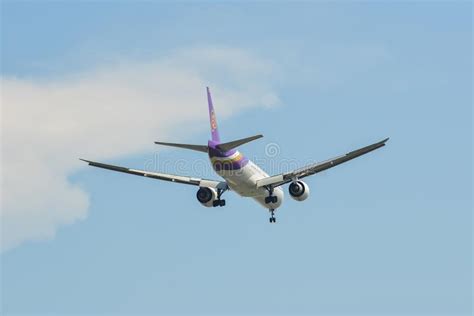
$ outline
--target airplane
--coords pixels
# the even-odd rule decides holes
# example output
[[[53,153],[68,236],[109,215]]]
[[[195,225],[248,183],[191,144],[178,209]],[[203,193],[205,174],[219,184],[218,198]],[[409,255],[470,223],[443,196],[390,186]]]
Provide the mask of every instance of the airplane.
[[[309,187],[302,179],[328,169],[385,146],[389,138],[384,139],[378,142],[322,162],[311,164],[292,171],[270,176],[258,166],[239,152],[236,148],[242,145],[263,137],[263,135],[257,135],[228,142],[221,142],[216,116],[209,87],[206,87],[211,133],[211,138],[206,145],[185,144],[156,141],[155,144],[192,150],[207,153],[215,173],[224,179],[223,181],[204,179],[187,176],[175,175],[128,168],[81,159],[91,166],[150,178],[195,186],[199,187],[195,197],[204,207],[221,207],[226,205],[226,201],[221,196],[227,191],[233,191],[243,197],[251,197],[270,212],[269,223],[276,223],[275,210],[281,206],[284,196],[281,186],[289,184],[288,188],[289,196],[298,201],[305,201],[309,196],[310,192]]]

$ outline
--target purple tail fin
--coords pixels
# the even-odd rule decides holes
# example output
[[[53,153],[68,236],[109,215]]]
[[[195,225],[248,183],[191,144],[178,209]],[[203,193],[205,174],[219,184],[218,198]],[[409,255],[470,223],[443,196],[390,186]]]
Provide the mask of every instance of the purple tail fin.
[[[214,109],[210,92],[209,87],[207,87],[207,94],[209,111],[210,123],[212,139],[212,141],[216,142],[220,142],[220,138],[218,130],[217,121]]]

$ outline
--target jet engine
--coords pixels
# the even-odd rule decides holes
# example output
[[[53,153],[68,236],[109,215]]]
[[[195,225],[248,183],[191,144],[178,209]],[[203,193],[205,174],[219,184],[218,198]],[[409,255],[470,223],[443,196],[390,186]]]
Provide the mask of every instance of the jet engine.
[[[201,186],[197,192],[196,196],[199,202],[204,206],[209,207],[213,207],[214,201],[217,200],[218,195],[216,190],[214,188],[202,187]]]
[[[297,182],[292,182],[289,186],[289,193],[292,198],[298,201],[302,201],[308,198],[310,193],[309,186],[305,183],[302,181],[295,181]]]

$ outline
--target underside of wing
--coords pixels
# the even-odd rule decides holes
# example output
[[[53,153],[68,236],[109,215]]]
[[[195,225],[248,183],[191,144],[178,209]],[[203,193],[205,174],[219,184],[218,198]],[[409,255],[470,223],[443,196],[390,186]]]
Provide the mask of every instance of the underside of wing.
[[[292,181],[295,179],[300,179],[331,168],[377,149],[383,147],[390,138],[386,138],[386,139],[368,146],[355,150],[343,155],[321,162],[309,165],[299,169],[286,173],[269,177],[262,179],[257,182],[257,187],[265,187],[267,186],[276,187]]]
[[[210,180],[198,178],[183,176],[161,173],[147,171],[122,167],[118,166],[95,162],[83,159],[79,159],[87,163],[91,166],[110,170],[118,172],[126,173],[145,177],[149,178],[178,183],[198,186],[205,187],[220,188],[224,188],[228,185],[225,182],[221,181]]]

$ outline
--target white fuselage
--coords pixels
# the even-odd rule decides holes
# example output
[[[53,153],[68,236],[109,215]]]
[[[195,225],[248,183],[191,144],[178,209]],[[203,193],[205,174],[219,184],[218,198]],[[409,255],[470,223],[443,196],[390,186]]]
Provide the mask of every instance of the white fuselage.
[[[267,177],[269,175],[265,172],[253,162],[249,160],[244,166],[236,170],[215,170],[217,174],[225,179],[230,189],[243,197],[251,197],[264,207],[268,209],[276,209],[282,204],[284,196],[283,190],[280,187],[274,188],[273,195],[277,197],[277,202],[266,204],[265,201],[265,197],[269,196],[269,191],[263,187],[257,188],[257,181]]]

